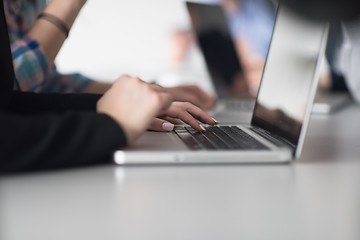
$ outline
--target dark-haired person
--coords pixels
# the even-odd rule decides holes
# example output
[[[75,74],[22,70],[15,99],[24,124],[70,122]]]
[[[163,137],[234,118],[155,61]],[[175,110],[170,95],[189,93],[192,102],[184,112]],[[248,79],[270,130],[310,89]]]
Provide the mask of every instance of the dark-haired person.
[[[335,25],[340,25],[339,35],[341,33],[341,40],[336,42],[334,54],[334,67],[337,73],[343,75],[348,89],[355,100],[360,104],[360,21],[360,1],[356,0],[281,0],[282,3],[290,7],[295,11],[315,21],[318,20],[323,20],[330,21]]]

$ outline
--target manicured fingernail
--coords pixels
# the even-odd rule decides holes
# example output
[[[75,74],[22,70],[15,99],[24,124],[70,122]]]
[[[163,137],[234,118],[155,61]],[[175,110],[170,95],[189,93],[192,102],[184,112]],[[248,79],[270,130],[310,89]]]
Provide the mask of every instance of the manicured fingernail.
[[[219,122],[215,119],[213,118],[212,118],[216,124],[217,123]]]
[[[206,130],[201,124],[200,127],[203,131],[207,131]]]
[[[166,131],[172,131],[174,128],[174,124],[172,124],[168,122],[164,122],[162,125],[162,129]]]

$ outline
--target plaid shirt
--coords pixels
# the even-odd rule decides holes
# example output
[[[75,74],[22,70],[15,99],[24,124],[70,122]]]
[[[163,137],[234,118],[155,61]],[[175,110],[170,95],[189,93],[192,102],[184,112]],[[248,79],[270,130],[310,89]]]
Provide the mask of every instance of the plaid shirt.
[[[64,75],[58,73],[55,66],[49,69],[49,67],[43,51],[40,46],[35,40],[28,36],[28,32],[36,21],[37,17],[45,8],[47,4],[47,0],[4,0],[5,13],[8,26],[16,78],[18,83],[15,87],[17,90],[35,92],[58,92],[69,93],[80,92],[90,84],[91,80],[79,74],[74,74]]]

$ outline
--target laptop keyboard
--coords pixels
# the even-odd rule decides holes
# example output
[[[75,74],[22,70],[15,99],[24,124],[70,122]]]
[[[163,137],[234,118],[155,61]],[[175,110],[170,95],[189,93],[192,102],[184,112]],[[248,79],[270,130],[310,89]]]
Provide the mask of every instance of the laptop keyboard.
[[[264,145],[248,134],[239,128],[235,126],[213,126],[207,127],[205,132],[199,132],[190,127],[176,127],[174,130],[187,147],[193,150],[199,150],[203,149],[214,150],[266,150],[269,148]]]

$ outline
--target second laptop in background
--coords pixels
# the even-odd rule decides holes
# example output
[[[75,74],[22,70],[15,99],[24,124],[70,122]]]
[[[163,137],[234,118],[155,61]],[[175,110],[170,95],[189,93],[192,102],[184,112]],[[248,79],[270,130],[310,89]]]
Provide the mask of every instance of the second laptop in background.
[[[205,61],[208,72],[218,98],[219,103],[213,114],[216,119],[222,123],[247,122],[251,119],[251,113],[254,106],[254,94],[243,87],[247,85],[245,72],[246,68],[243,63],[247,59],[242,59],[238,53],[233,35],[230,28],[228,18],[222,5],[209,3],[186,2],[187,7],[193,30],[196,36],[198,44]],[[265,1],[254,1],[251,8],[247,7],[245,0],[242,12],[234,13],[246,16],[238,20],[247,21],[235,26],[240,27],[246,24],[250,26],[244,30],[238,30],[244,35],[239,37],[250,39],[255,45],[261,40],[257,39],[261,35],[253,33],[265,28],[272,32],[275,19],[276,6],[269,2]],[[312,113],[317,114],[330,114],[348,105],[351,101],[349,94],[332,92],[325,90],[318,90],[313,107]],[[270,36],[267,40],[265,35],[261,38],[263,55],[267,54],[266,42],[270,42]],[[269,23],[266,24],[255,18],[261,18],[265,12],[267,12],[266,17]],[[246,17],[247,13],[247,9],[251,9],[253,18]],[[259,69],[259,81],[260,81],[262,69]]]
[[[251,57],[246,54],[243,57],[238,54],[237,47],[232,32],[228,23],[228,18],[222,6],[221,5],[192,2],[186,2],[187,7],[193,30],[196,36],[198,44],[204,58],[208,72],[219,102],[218,107],[214,114],[216,118],[219,118],[219,114],[230,113],[234,113],[239,114],[239,109],[243,112],[251,112],[254,106],[257,89],[253,92],[248,86],[248,67],[245,63]],[[266,40],[266,36],[262,36],[262,50],[264,63],[266,57],[275,19],[275,6],[266,2],[257,1],[250,9],[245,7],[234,14],[240,17],[239,21],[245,21],[243,25],[247,22],[248,27],[237,26],[238,31],[237,38],[241,35],[240,37],[244,39],[259,38],[254,32],[267,27],[269,33]],[[272,21],[263,21],[246,17],[247,15],[262,16],[262,12],[267,12],[267,18],[273,18]],[[257,78],[257,83],[261,81],[262,67],[258,70]],[[253,29],[249,29],[252,25]],[[220,118],[220,122],[223,122]]]

